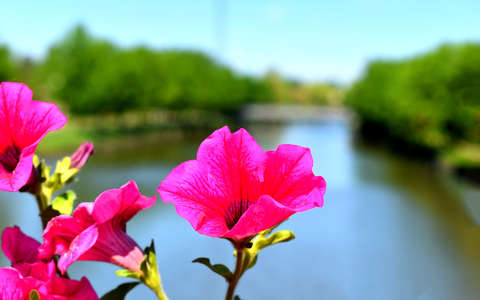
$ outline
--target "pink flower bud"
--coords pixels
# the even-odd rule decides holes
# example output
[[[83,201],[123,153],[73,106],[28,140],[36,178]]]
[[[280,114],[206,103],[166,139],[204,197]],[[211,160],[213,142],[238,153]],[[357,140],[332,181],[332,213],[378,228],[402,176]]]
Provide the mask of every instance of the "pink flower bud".
[[[89,142],[84,142],[71,157],[71,163],[70,167],[72,168],[81,169],[87,161],[88,160],[90,156],[94,154],[94,147],[93,143]]]

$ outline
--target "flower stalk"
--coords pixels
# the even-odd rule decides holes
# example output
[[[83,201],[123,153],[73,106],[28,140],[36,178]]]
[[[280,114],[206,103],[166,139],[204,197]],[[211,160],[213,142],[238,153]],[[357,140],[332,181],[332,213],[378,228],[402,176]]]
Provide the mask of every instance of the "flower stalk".
[[[164,292],[159,271],[158,270],[155,251],[155,247],[153,239],[151,245],[145,249],[145,255],[140,265],[140,270],[136,272],[128,269],[118,270],[116,273],[117,276],[122,277],[126,277],[133,278],[141,282],[146,286],[152,290],[156,295],[159,300],[168,300],[168,298]]]
[[[149,266],[149,270],[147,275],[143,276],[142,275],[141,281],[154,292],[159,300],[168,300],[168,298],[165,293],[162,286],[160,275],[158,271],[157,265],[155,259],[153,263],[153,264]]]
[[[225,299],[228,300],[233,300],[236,287],[241,277],[245,271],[248,266],[248,263],[246,263],[248,260],[248,252],[244,250],[246,249],[244,247],[240,247],[236,246],[236,262],[235,269],[233,275],[228,281],[228,287]]]

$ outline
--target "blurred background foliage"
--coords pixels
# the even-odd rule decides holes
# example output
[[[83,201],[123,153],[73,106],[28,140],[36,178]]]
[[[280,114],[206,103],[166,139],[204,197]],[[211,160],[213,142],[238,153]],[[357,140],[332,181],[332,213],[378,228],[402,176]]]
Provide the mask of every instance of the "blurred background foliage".
[[[116,113],[134,110],[167,109],[201,109],[225,112],[234,112],[246,104],[273,102],[315,104],[340,104],[343,95],[336,85],[328,83],[316,83],[304,84],[286,79],[274,71],[269,72],[262,78],[243,75],[220,63],[202,52],[187,50],[158,50],[143,46],[128,48],[121,48],[106,40],[95,38],[82,26],[77,26],[50,48],[45,59],[37,62],[13,57],[6,47],[0,48],[0,80],[16,80],[29,83],[36,93],[37,97],[55,99],[67,107],[72,114]]]
[[[362,129],[368,133],[377,133],[408,147],[416,152],[433,153],[444,152],[446,157],[451,163],[469,165],[468,161],[479,160],[479,151],[473,151],[474,145],[480,143],[480,44],[467,43],[463,44],[445,44],[427,53],[401,60],[378,60],[370,62],[364,74],[349,90],[346,95],[346,101],[361,117]],[[466,158],[467,153],[470,158]]]

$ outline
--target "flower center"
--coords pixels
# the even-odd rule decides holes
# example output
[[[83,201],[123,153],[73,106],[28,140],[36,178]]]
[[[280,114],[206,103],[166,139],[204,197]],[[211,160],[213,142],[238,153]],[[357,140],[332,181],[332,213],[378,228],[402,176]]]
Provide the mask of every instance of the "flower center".
[[[225,212],[224,217],[226,224],[229,229],[232,229],[239,220],[241,217],[252,203],[253,202],[251,202],[247,200],[237,200],[233,202],[232,202]]]
[[[19,161],[20,154],[20,150],[14,146],[9,146],[5,151],[4,153],[0,154],[0,163],[7,172],[12,172],[16,167]]]

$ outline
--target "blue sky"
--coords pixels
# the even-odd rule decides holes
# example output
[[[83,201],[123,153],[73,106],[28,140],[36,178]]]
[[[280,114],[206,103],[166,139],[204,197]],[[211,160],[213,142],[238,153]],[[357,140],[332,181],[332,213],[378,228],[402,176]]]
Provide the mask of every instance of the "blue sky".
[[[214,55],[241,72],[249,74],[262,74],[267,70],[273,68],[288,76],[304,80],[334,80],[347,83],[358,77],[368,61],[375,58],[400,58],[428,50],[444,42],[480,41],[480,0],[464,1],[420,0],[386,1],[372,0],[368,1],[280,0],[190,0],[162,1],[158,0],[132,1],[112,0],[96,1],[87,0],[35,1],[18,0],[14,1],[4,1],[1,6],[0,31],[0,43],[6,43],[17,53],[38,58],[43,56],[51,44],[60,38],[76,24],[82,23],[96,36],[106,38],[126,47],[138,44],[146,44],[159,49],[175,47],[200,49]]]

